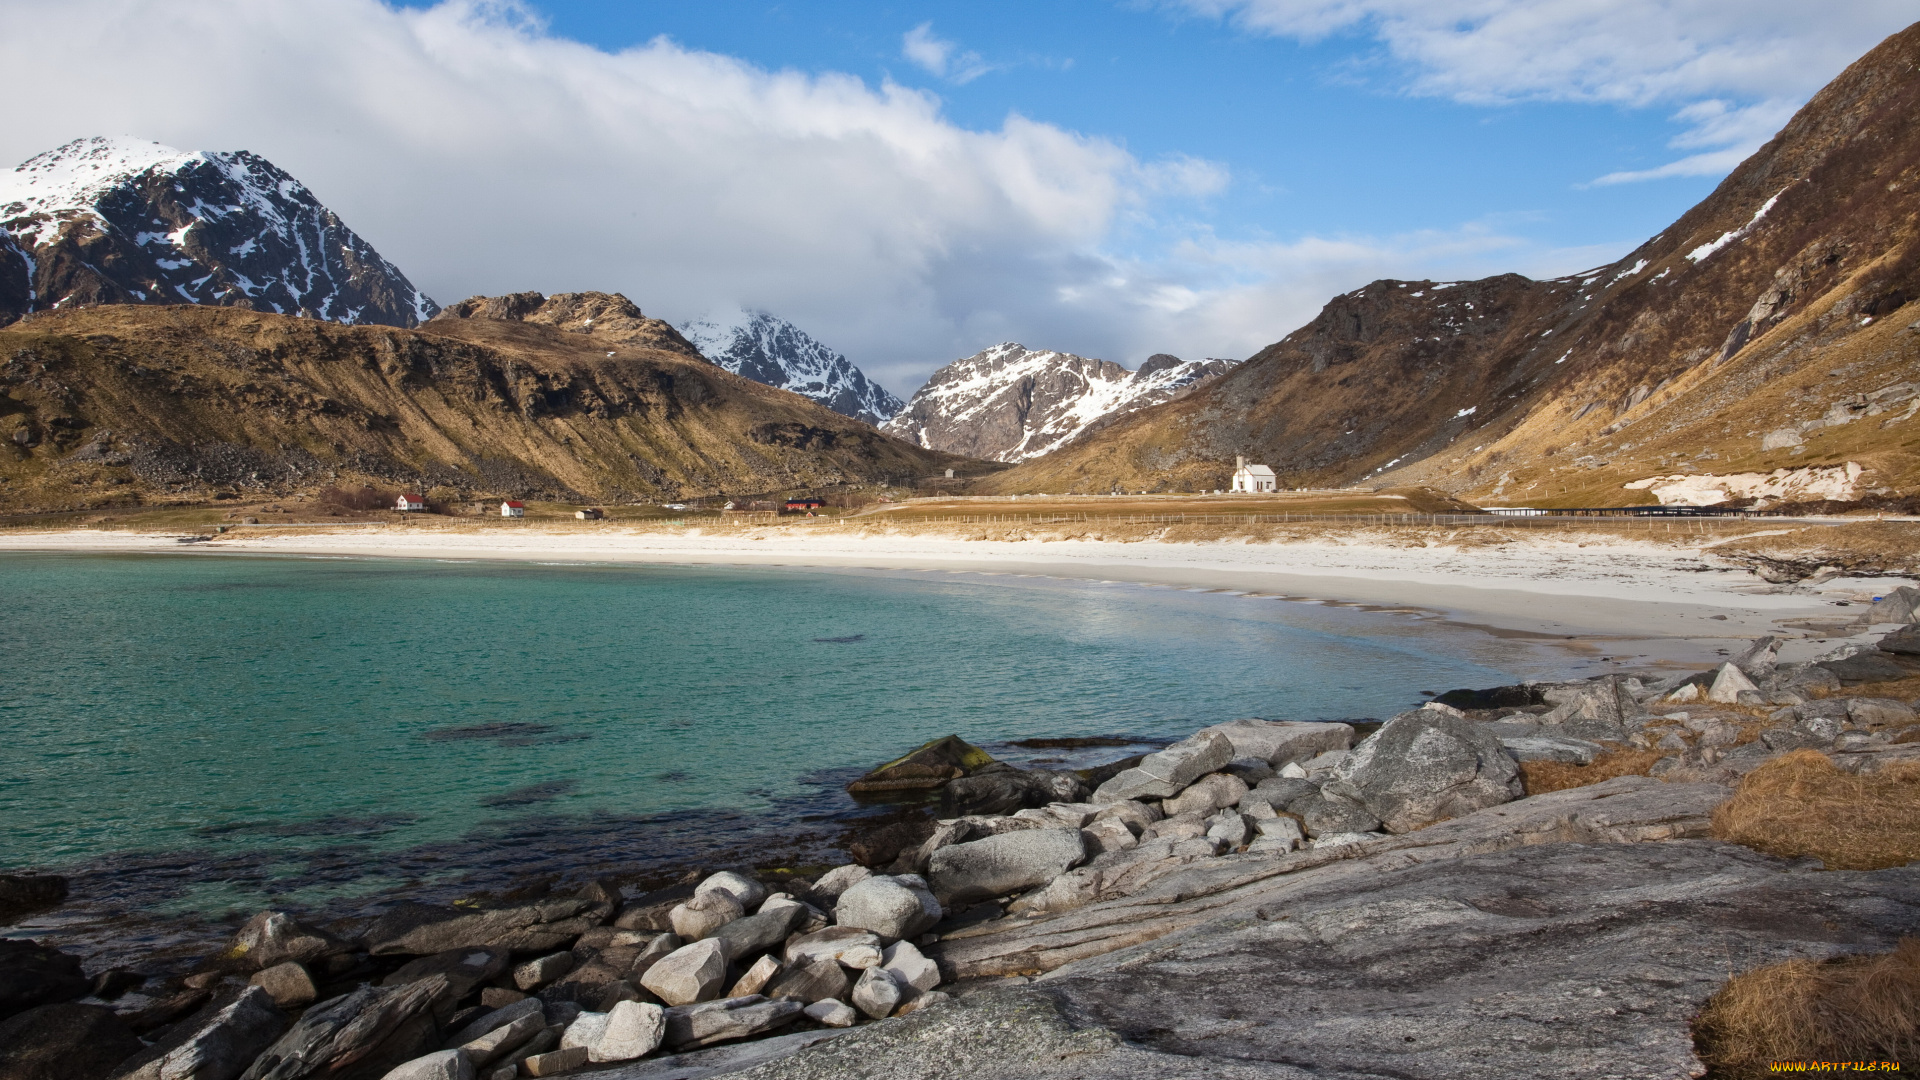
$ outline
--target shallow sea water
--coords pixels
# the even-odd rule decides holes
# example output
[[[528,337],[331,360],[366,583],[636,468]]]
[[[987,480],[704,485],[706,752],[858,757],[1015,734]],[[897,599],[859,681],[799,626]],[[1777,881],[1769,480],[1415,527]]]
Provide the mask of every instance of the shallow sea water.
[[[0,868],[66,872],[118,909],[215,915],[275,902],[321,904],[407,889],[416,894],[669,864],[761,834],[825,826],[858,811],[841,786],[867,767],[950,732],[1022,761],[1061,756],[1004,745],[1031,736],[1129,735],[1146,747],[1237,716],[1297,719],[1383,717],[1433,691],[1506,682],[1550,662],[1492,638],[1410,616],[1220,593],[1000,575],[434,562],[399,560],[25,553],[0,556]],[[1070,766],[1139,751],[1083,751]]]

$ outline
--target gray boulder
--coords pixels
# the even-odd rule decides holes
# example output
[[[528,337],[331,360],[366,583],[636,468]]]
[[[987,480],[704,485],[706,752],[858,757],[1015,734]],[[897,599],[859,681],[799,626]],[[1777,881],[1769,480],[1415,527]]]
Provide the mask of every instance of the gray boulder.
[[[690,1004],[713,998],[723,988],[727,967],[727,960],[722,944],[712,937],[682,947],[655,963],[641,979],[641,985],[668,1004],[675,1006]]]
[[[769,998],[793,1000],[805,1004],[812,1004],[828,998],[844,999],[853,984],[847,969],[835,961],[822,959],[801,959],[790,965],[776,977],[768,987],[766,993]]]
[[[1877,647],[1884,652],[1911,657],[1920,657],[1920,625],[1908,625],[1883,637],[1878,643]]]
[[[932,854],[929,876],[935,897],[944,905],[977,902],[1042,885],[1086,859],[1085,841],[1078,829],[1036,829],[1004,834],[942,848]],[[896,934],[895,939],[912,935]]]
[[[669,917],[673,932],[684,940],[693,941],[712,936],[728,924],[743,917],[746,909],[733,894],[723,889],[715,889],[697,894],[671,910]]]
[[[1295,761],[1303,761],[1323,753],[1348,749],[1352,744],[1355,732],[1350,725],[1339,723],[1272,721],[1257,719],[1243,719],[1204,728],[1200,734],[1217,733],[1226,737],[1233,745],[1233,758],[1255,759],[1276,767]]]
[[[254,1060],[243,1075],[244,1080],[299,1080],[324,1070],[336,1075],[353,1065],[377,1074],[431,1050],[436,1030],[430,1009],[448,990],[445,975],[389,987],[366,986],[310,1008],[291,1029]]]
[[[1354,750],[1327,785],[1325,792],[1364,804],[1391,832],[1402,833],[1509,801],[1523,794],[1516,763],[1496,738],[1471,722],[1426,709],[1398,714]]]
[[[1317,840],[1339,834],[1369,832],[1380,827],[1380,820],[1365,804],[1349,799],[1329,790],[1296,802],[1292,812],[1299,815],[1305,834]]]
[[[1217,810],[1237,805],[1249,792],[1249,786],[1238,777],[1223,771],[1204,776],[1174,797],[1164,800],[1161,805],[1162,812],[1168,817],[1191,811],[1209,814]]]
[[[270,967],[286,962],[309,963],[331,954],[348,951],[346,944],[325,933],[302,926],[292,916],[282,912],[261,912],[256,915],[237,933],[226,954],[230,959],[241,959],[258,968]]]
[[[891,1015],[901,1002],[903,997],[901,986],[886,969],[874,968],[863,972],[853,989],[851,1001],[855,1008],[874,1020],[883,1019]]]
[[[971,815],[1008,815],[1025,808],[1036,808],[1055,802],[1077,802],[1087,794],[1085,783],[1072,773],[1019,769],[996,761],[964,777],[952,780],[941,788],[940,812],[943,819]]]
[[[760,1034],[791,1023],[803,1014],[804,1006],[798,1002],[786,1000],[771,1000],[755,995],[668,1009],[665,1016],[665,1040],[677,1051]]]
[[[1276,777],[1262,782],[1252,790],[1243,802],[1254,801],[1265,803],[1276,810],[1286,810],[1295,802],[1319,793],[1320,785],[1303,777]]]
[[[551,953],[513,968],[511,976],[515,986],[522,991],[532,991],[562,978],[574,968],[577,959],[572,952]]]
[[[762,953],[781,945],[794,930],[807,917],[808,909],[803,905],[795,904],[777,908],[730,922],[716,933],[713,939],[720,943],[724,958],[730,963]]]
[[[541,1017],[541,1026],[545,1026],[544,1002],[537,998],[525,998],[483,1014],[454,1031],[445,1041],[444,1046],[450,1049],[457,1048],[492,1031],[509,1025],[525,1016],[532,1015]]]
[[[275,1005],[282,1007],[296,1007],[311,1003],[317,996],[317,987],[307,969],[297,962],[288,961],[262,970],[254,974],[249,981],[252,985],[259,986],[267,992]]]
[[[442,917],[415,909],[401,912],[377,922],[366,935],[370,953],[377,955],[430,955],[466,948],[496,947],[522,955],[536,955],[569,948],[577,937],[601,923],[606,905],[586,896],[549,899],[523,906]]]
[[[286,1031],[289,1023],[266,988],[251,985],[243,993],[194,1029],[191,1035],[160,1056],[125,1074],[127,1080],[234,1080]]]
[[[858,1021],[858,1015],[854,1009],[846,1004],[835,999],[824,999],[805,1007],[804,1014],[809,1018],[829,1027],[838,1028],[850,1028]]]
[[[944,914],[944,908],[918,877],[910,874],[888,877],[876,876],[857,883],[842,893],[835,908],[836,922],[842,926],[869,930],[887,942],[917,936],[932,928]]]
[[[875,876],[871,868],[858,864],[849,864],[832,869],[823,874],[813,886],[812,895],[817,902],[830,906],[835,905],[842,894],[854,884]]]
[[[888,947],[884,953],[883,968],[902,986],[917,992],[932,990],[940,984],[941,978],[937,964],[925,955],[911,942],[902,941]]]
[[[383,1080],[474,1080],[475,1074],[474,1066],[465,1054],[457,1050],[444,1050],[417,1058],[397,1066],[384,1075]]]
[[[1920,590],[1910,586],[1900,586],[1872,604],[1866,617],[1869,624],[1904,623],[1920,623]]]
[[[596,1039],[588,1047],[590,1061],[597,1062],[617,1062],[637,1059],[651,1053],[662,1044],[666,1033],[665,1011],[657,1005],[628,1001],[617,1004],[607,1016],[606,1024]]]
[[[89,992],[91,982],[85,975],[79,958],[30,940],[0,938],[0,1019],[39,1006],[63,1002],[84,996]]]
[[[508,972],[512,955],[504,948],[478,947],[451,950],[410,961],[383,979],[381,986],[397,986],[433,978],[445,979],[446,989],[440,1001],[451,1002],[465,998],[481,985],[499,979]]]
[[[1868,729],[1913,724],[1920,716],[1913,708],[1898,700],[1885,698],[1851,698],[1847,700],[1847,717],[1857,728]]]
[[[763,883],[736,871],[721,871],[702,880],[695,888],[696,895],[713,891],[725,891],[735,899],[744,910],[754,910],[766,899],[770,891]]]
[[[785,946],[784,957],[788,964],[818,961],[835,961],[854,969],[866,969],[883,963],[883,943],[879,935],[867,930],[848,926],[834,926],[791,939]]]
[[[1610,676],[1583,682],[1545,685],[1539,688],[1542,699],[1554,707],[1537,718],[1543,727],[1560,727],[1566,735],[1582,738],[1622,742],[1628,734],[1630,722],[1641,716],[1643,711],[1631,692],[1626,678]]]
[[[1146,755],[1138,766],[1124,771],[1102,784],[1091,800],[1097,804],[1112,803],[1127,799],[1164,799],[1176,795],[1204,775],[1220,770],[1237,756],[1232,742],[1218,731],[1204,730],[1157,753]]]
[[[1544,761],[1564,762],[1583,766],[1589,764],[1606,750],[1600,743],[1565,736],[1545,735],[1528,735],[1517,737],[1500,736],[1497,740],[1517,762]]]
[[[491,1030],[455,1048],[478,1068],[510,1058],[528,1045],[548,1027],[544,1017],[536,1013],[519,1016],[506,1025]],[[539,1052],[537,1047],[527,1052]]]

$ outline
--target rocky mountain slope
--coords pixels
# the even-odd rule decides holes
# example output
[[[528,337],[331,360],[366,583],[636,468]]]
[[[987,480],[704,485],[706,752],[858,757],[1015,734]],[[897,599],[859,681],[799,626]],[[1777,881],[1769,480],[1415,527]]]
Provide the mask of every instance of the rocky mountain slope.
[[[410,485],[442,498],[515,496],[616,502],[791,490],[929,475],[965,461],[905,444],[806,400],[716,368],[621,298],[575,293],[528,306],[524,297],[469,302],[417,329],[357,327],[224,307],[116,305],[36,313],[0,330],[0,504],[19,511],[198,499],[220,491],[278,494],[360,482]],[[485,318],[487,310],[520,310],[526,319]],[[570,313],[596,330],[566,329]]]
[[[358,324],[366,323],[410,327],[432,316],[439,308],[292,176],[251,152],[186,152],[129,137],[79,139],[0,174],[0,324],[32,311],[96,304],[212,304]]]
[[[1763,502],[1898,499],[1920,494],[1920,309],[1909,305],[1920,293],[1920,131],[1909,120],[1920,105],[1919,25],[1889,38],[1821,91],[1770,141],[1671,227],[1612,265],[1549,282],[1508,275],[1471,282],[1380,281],[1331,301],[1316,319],[1187,398],[1136,414],[1043,459],[993,477],[988,490],[1182,489],[1224,487],[1235,454],[1271,465],[1287,485],[1401,483],[1430,485],[1482,502],[1564,506],[1757,499]]]
[[[762,311],[740,312],[728,318],[693,321],[682,327],[687,337],[710,359],[727,370],[765,384],[803,395],[837,412],[879,426],[900,411],[904,404],[890,392],[869,379],[843,355],[816,341],[793,324]]]
[[[1017,343],[1004,343],[950,364],[936,372],[884,429],[923,446],[992,460],[1018,462],[1045,455],[1102,423],[1153,404],[1168,401],[1232,369],[1233,360],[1184,361],[1167,354],[1155,354],[1135,372],[1114,363],[1060,352],[1030,350]]]

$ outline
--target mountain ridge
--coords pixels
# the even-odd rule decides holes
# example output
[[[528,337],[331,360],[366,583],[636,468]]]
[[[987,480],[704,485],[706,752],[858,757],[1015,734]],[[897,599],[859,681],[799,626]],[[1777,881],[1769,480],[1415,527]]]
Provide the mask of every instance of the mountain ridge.
[[[1234,360],[1183,361],[1168,354],[1154,354],[1135,372],[1113,362],[1049,350],[1031,350],[1019,343],[1007,341],[951,363],[934,373],[884,429],[920,446],[1010,463],[1040,457],[1118,416],[1178,396],[1231,370]]]
[[[1752,475],[1859,464],[1859,479],[1842,492],[1851,500],[1920,492],[1920,441],[1897,417],[1870,424],[1827,423],[1911,403],[1920,339],[1888,318],[1920,295],[1920,136],[1906,120],[1920,107],[1920,23],[1888,38],[1817,94],[1779,133],[1669,227],[1610,265],[1547,282],[1509,275],[1458,283],[1381,280],[1330,300],[1317,317],[1182,401],[1142,410],[1049,455],[983,481],[980,491],[1222,488],[1236,453],[1275,467],[1284,485],[1425,484],[1474,500],[1550,505],[1615,505],[1658,500],[1659,483],[1628,487],[1661,476],[1740,477],[1692,485],[1730,500],[1754,498]]]
[[[439,307],[291,175],[251,152],[187,152],[132,137],[95,137],[67,142],[0,175],[0,325],[34,311],[79,305],[189,302],[301,315],[349,324],[419,325]]]
[[[736,374],[805,396],[837,412],[879,427],[905,407],[900,399],[870,379],[846,357],[814,339],[792,323],[764,311],[741,311],[718,322],[712,317],[688,322],[679,329],[709,360]]]

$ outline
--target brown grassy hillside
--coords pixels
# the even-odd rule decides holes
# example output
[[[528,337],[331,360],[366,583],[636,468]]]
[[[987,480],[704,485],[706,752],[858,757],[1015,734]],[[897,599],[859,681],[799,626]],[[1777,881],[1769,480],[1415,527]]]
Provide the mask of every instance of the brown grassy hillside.
[[[270,494],[361,482],[422,487],[442,497],[503,496],[620,501],[814,488],[918,477],[971,462],[908,445],[797,396],[733,375],[693,355],[537,324],[481,318],[446,318],[414,330],[348,326],[230,308],[109,306],[32,315],[0,330],[0,508],[30,510],[200,499],[222,490]]]
[[[1655,475],[1757,471],[1856,461],[1864,467],[1855,496],[1920,493],[1920,425],[1913,416],[1920,380],[1920,165],[1920,24],[1888,39],[1820,92],[1777,136],[1671,227],[1612,266],[1549,282],[1510,275],[1463,283],[1381,281],[1332,300],[1316,319],[1184,400],[1144,410],[1045,457],[989,479],[981,489],[994,492],[1225,487],[1235,453],[1268,463],[1290,484],[1429,484],[1473,500],[1610,506],[1653,500],[1621,485]]]

